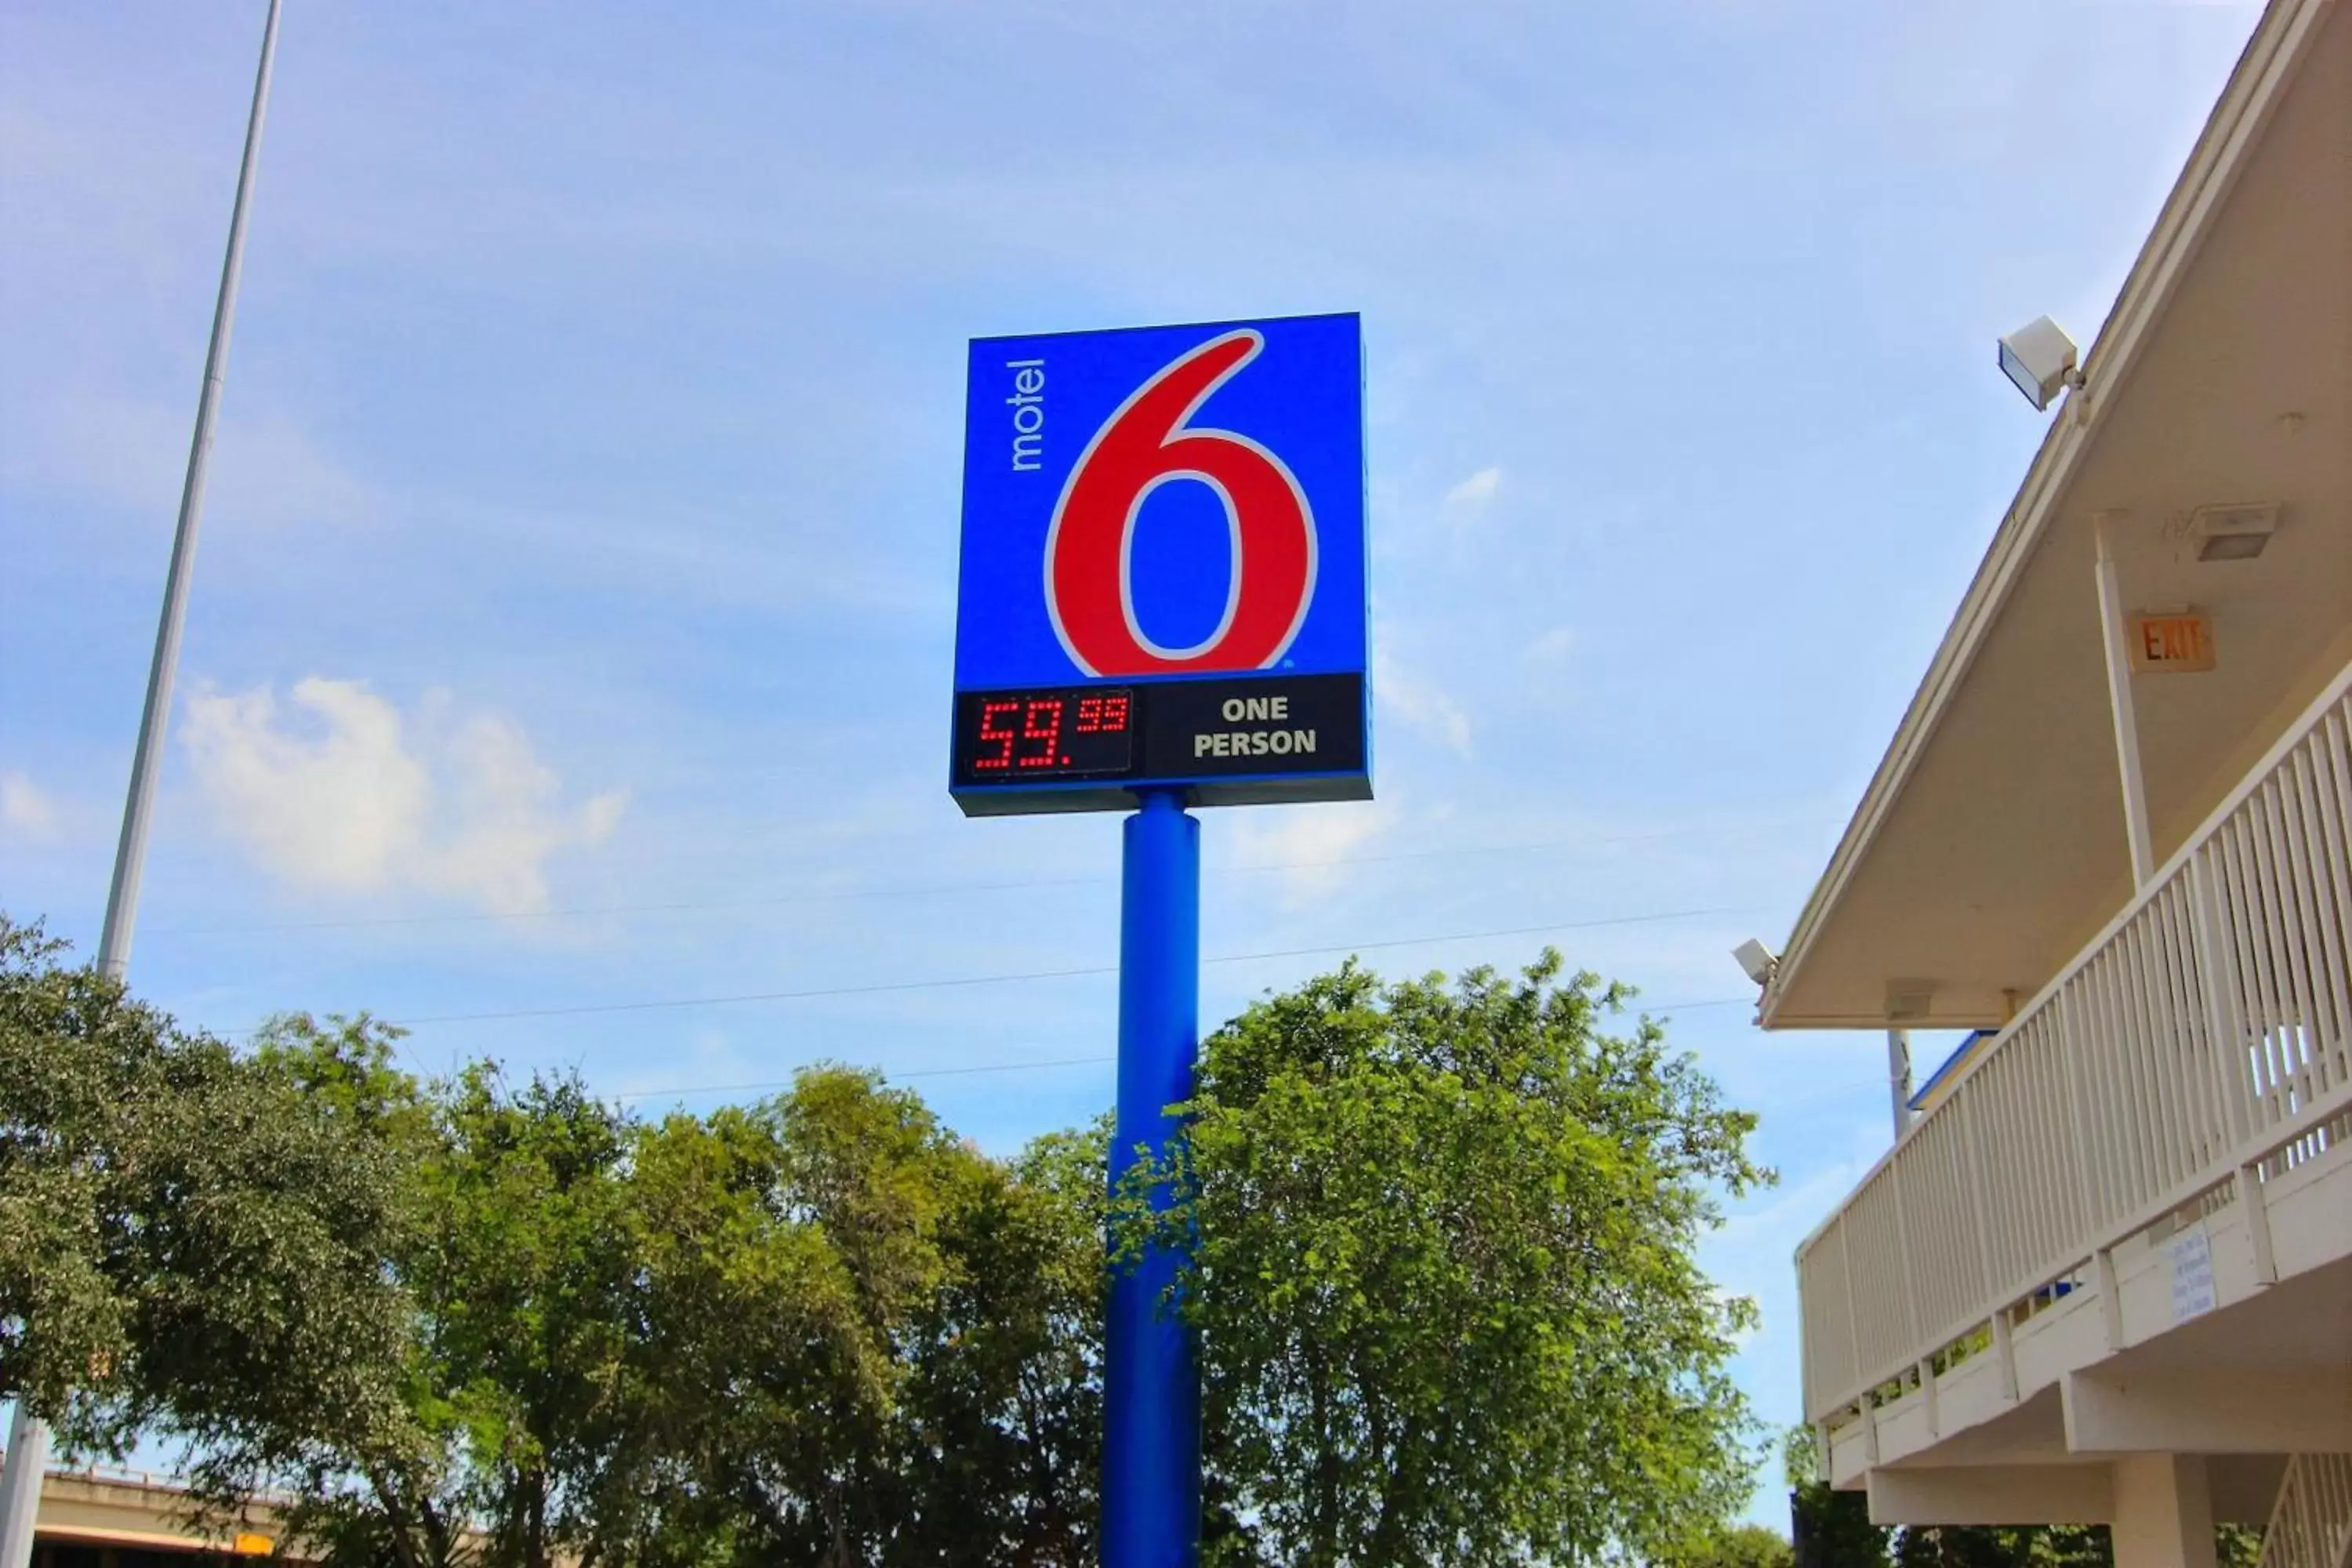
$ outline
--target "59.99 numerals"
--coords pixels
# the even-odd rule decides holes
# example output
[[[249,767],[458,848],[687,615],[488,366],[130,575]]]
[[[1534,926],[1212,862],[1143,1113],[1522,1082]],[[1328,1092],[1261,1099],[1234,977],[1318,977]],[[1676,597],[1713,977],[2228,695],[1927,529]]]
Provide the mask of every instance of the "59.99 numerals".
[[[1066,721],[1075,705],[1075,718],[1067,723],[1066,735],[1123,735],[1130,723],[1131,696],[1122,692],[1090,696],[989,700],[982,705],[971,768],[976,772],[1011,773],[1072,766],[1074,760],[1066,744]]]

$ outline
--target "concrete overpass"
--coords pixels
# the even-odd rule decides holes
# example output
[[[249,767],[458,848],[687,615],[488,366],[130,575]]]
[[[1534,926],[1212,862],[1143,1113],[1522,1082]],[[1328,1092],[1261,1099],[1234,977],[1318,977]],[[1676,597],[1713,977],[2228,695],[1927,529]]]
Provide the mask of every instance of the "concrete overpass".
[[[207,1531],[192,1522],[185,1489],[141,1471],[96,1469],[53,1469],[45,1476],[37,1521],[32,1568],[194,1568],[205,1563],[247,1562],[270,1555],[276,1548],[274,1521],[264,1508],[240,1528]]]

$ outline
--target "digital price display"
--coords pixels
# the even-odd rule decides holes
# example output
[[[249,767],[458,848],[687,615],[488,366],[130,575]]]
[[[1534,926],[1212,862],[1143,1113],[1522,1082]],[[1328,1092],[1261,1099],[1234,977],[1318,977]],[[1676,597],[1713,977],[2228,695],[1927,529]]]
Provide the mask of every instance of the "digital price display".
[[[959,784],[986,784],[1027,780],[1052,780],[1126,774],[1134,761],[1134,700],[1129,689],[1083,688],[1021,693],[966,693],[961,697],[957,717],[956,780]]]
[[[1173,779],[1187,780],[1196,804],[1367,797],[1360,780],[1366,765],[1365,695],[1360,676],[1341,675],[1226,679],[960,693],[955,715],[951,784],[966,811],[974,815],[1112,809],[1126,802],[1134,784]]]

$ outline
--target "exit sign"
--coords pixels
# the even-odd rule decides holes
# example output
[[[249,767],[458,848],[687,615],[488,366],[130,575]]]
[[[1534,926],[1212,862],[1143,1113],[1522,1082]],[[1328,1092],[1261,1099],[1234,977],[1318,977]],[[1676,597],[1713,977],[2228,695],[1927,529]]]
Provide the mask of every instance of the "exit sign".
[[[2209,672],[2217,667],[2210,619],[2195,612],[2138,613],[2128,617],[2127,639],[2130,667],[2135,672]]]

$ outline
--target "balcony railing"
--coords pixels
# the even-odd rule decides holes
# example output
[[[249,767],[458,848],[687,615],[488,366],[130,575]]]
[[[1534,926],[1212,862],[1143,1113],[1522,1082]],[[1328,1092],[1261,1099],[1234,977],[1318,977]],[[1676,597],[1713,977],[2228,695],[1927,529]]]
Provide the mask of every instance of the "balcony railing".
[[[2257,1568],[2336,1568],[2352,1557],[2352,1454],[2298,1454],[2292,1456],[2266,1529]]]
[[[2113,923],[2020,1013],[1997,1041],[1799,1250],[1808,1419],[1828,1425],[1881,1391],[2005,1336],[2013,1311],[2100,1274],[2116,1243],[2232,1185],[2241,1195],[2344,1138],[2352,1121],[2352,668],[2348,666]]]

